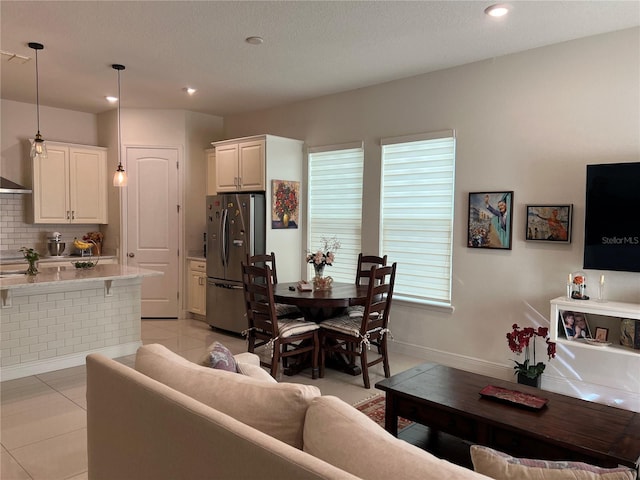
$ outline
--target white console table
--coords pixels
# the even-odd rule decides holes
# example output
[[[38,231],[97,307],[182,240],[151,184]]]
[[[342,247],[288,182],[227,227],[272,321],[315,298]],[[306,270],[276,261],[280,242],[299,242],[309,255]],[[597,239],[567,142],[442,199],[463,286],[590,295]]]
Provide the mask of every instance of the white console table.
[[[640,304],[610,301],[600,302],[593,300],[578,300],[559,297],[550,301],[550,339],[557,343],[557,357],[548,363],[543,380],[543,388],[559,393],[626,409],[640,412],[640,351],[620,345],[620,324],[622,318],[640,320]],[[561,315],[565,311],[584,313],[593,336],[597,327],[609,328],[608,340],[612,343],[606,346],[590,344],[583,340],[570,340],[565,338]]]

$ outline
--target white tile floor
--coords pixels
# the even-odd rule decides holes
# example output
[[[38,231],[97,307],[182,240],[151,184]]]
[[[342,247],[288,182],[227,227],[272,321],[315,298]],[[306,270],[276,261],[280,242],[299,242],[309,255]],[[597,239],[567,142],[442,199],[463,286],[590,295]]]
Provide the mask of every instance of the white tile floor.
[[[75,480],[87,479],[86,412],[86,389],[85,366],[81,366],[0,383],[1,398],[0,457],[0,479],[5,480],[39,479],[48,480],[64,479]],[[175,320],[142,320],[142,338],[144,344],[159,343],[190,360],[197,361],[206,353],[206,348],[215,340],[222,342],[235,354],[246,351],[246,343],[244,339],[213,332],[205,322],[189,319]],[[282,376],[278,380],[316,385],[326,395],[335,395],[352,404],[380,392],[374,388],[368,390],[364,389],[361,376],[355,377],[327,369],[325,378],[313,380],[308,370],[292,377]],[[392,375],[422,362],[422,360],[391,353],[390,358]],[[382,365],[376,365],[370,372],[372,386],[383,377]],[[134,355],[117,359],[127,365],[133,365]]]

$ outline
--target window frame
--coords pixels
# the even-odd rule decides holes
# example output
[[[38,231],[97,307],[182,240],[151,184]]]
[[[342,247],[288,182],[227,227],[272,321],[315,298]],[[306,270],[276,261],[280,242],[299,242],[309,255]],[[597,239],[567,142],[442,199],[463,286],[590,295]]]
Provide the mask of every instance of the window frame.
[[[379,235],[379,250],[388,255],[388,262],[398,261],[398,271],[394,293],[394,299],[415,303],[452,309],[453,248],[455,204],[456,131],[451,129],[441,131],[385,138],[381,138],[380,169],[380,212]],[[430,142],[434,140],[440,142],[449,140],[450,158],[449,170],[441,179],[448,179],[449,189],[445,192],[448,199],[448,216],[439,218],[437,222],[448,223],[446,233],[448,236],[447,247],[438,253],[444,261],[440,266],[435,262],[427,267],[433,270],[422,276],[420,268],[428,268],[416,263],[412,263],[407,254],[412,249],[406,249],[400,259],[389,246],[390,241],[388,230],[389,224],[393,223],[393,217],[387,210],[390,206],[387,196],[392,189],[386,181],[389,170],[388,150],[392,150],[394,146],[407,146],[415,142]],[[414,286],[410,285],[411,280],[407,280],[407,276],[415,276]],[[412,205],[413,211],[419,211],[420,206]],[[430,175],[424,180],[437,178],[437,176]],[[419,189],[419,184],[413,184],[414,189]],[[439,235],[443,235],[446,231],[442,230]],[[439,242],[432,242],[427,245],[437,244]],[[402,220],[396,220],[402,226]],[[430,218],[421,219],[428,222]],[[429,216],[427,211],[424,216]]]

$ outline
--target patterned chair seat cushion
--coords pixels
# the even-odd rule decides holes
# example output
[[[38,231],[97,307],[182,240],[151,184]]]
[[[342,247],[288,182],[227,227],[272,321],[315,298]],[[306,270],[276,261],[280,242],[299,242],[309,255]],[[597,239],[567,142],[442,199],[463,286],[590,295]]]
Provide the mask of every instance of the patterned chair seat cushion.
[[[324,320],[321,324],[321,328],[335,331],[356,337],[359,336],[362,319],[362,314],[353,316],[348,313],[348,314]]]
[[[278,326],[280,334],[280,337],[285,338],[304,333],[320,329],[319,325],[313,322],[308,322],[301,319],[278,319]]]
[[[283,304],[281,303],[276,303],[275,307],[276,311],[276,316],[280,318],[281,317],[293,316],[300,317],[301,313],[298,307],[294,305]]]

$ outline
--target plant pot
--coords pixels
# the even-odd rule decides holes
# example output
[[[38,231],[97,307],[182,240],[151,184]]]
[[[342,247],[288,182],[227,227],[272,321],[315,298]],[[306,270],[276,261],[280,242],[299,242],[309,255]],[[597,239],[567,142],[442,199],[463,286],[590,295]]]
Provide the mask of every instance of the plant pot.
[[[541,382],[541,375],[538,376],[534,378],[527,377],[527,376],[521,373],[517,373],[517,383],[519,384],[526,385],[538,388],[540,388]]]

